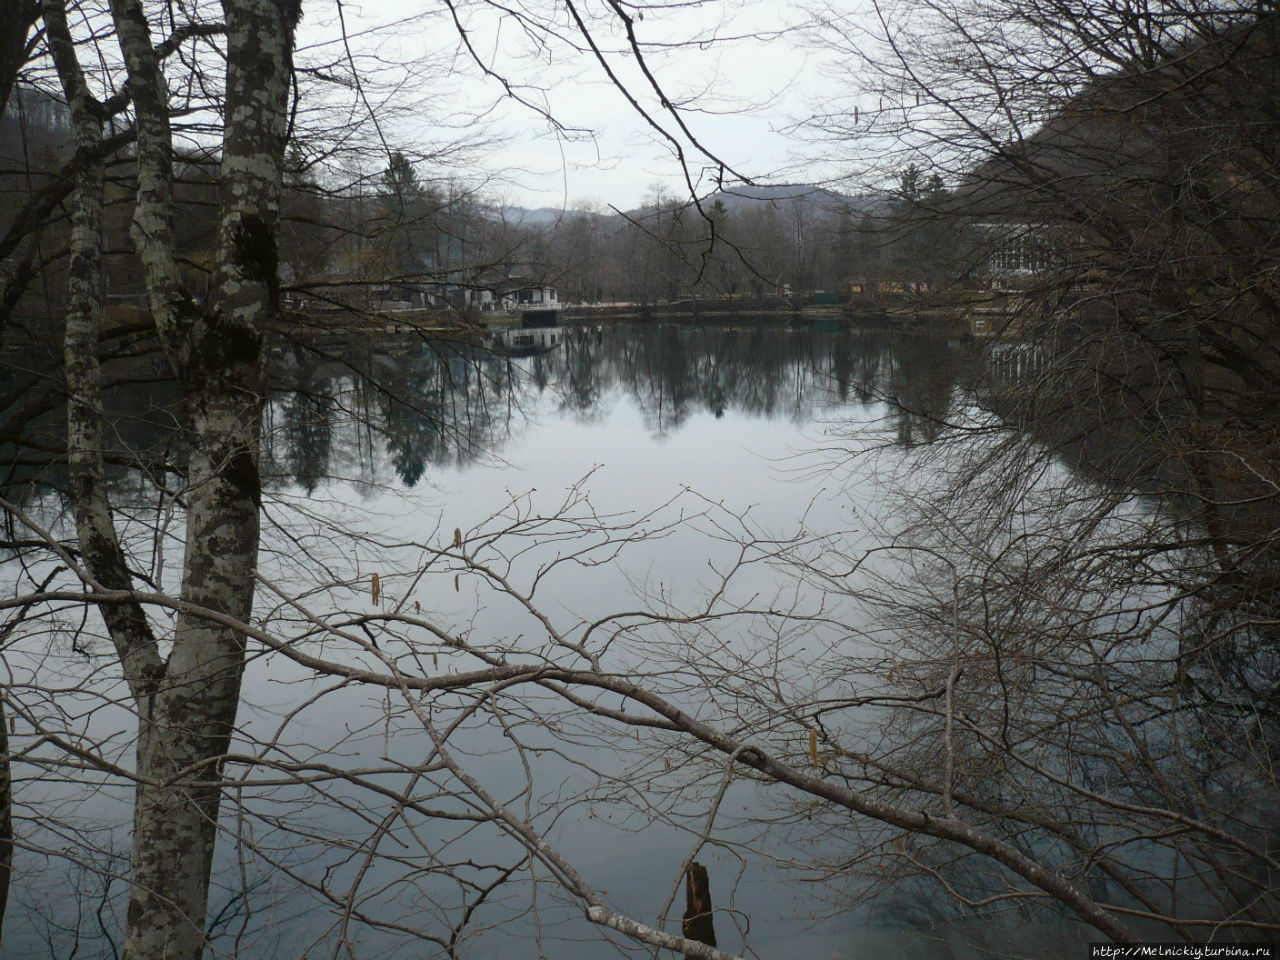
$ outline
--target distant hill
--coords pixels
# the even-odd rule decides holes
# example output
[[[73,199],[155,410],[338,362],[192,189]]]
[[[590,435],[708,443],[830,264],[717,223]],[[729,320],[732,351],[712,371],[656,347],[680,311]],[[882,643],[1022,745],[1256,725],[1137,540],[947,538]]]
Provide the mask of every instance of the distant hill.
[[[516,206],[507,206],[501,210],[507,222],[533,227],[542,227],[551,226],[557,221],[569,215],[573,212],[560,207],[544,207],[532,209]]]
[[[779,207],[797,204],[808,209],[806,213],[820,215],[833,215],[846,208],[855,215],[885,213],[891,200],[886,194],[846,195],[825,187],[807,184],[763,184],[759,185],[743,185],[723,190],[704,198],[704,209],[719,199],[730,213],[762,204],[768,204]],[[502,208],[501,213],[506,222],[536,228],[548,227],[569,216],[579,216],[579,212],[556,207],[529,208],[510,206]],[[642,217],[646,212],[643,207],[625,212],[627,217]],[[592,214],[605,219],[611,219],[615,213]]]
[[[880,194],[846,195],[825,187],[807,184],[764,184],[760,185],[741,185],[721,191],[711,197],[711,202],[719,198],[730,212],[758,204],[771,204],[776,206],[799,204],[821,213],[835,213],[845,207],[855,214],[883,212],[889,202],[887,197]]]

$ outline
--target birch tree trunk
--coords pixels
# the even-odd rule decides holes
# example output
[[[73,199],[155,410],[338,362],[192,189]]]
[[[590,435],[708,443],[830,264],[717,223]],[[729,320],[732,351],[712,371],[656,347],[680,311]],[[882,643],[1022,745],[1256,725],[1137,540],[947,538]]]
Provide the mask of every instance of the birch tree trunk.
[[[182,384],[191,451],[188,467],[187,530],[182,599],[247,621],[251,615],[259,530],[260,486],[258,468],[264,337],[276,310],[276,234],[293,28],[299,7],[289,0],[232,0],[226,3],[228,56],[220,229],[214,299],[209,310],[195,314],[189,297],[173,297],[166,252],[154,253],[160,296],[170,296],[167,337]],[[216,783],[235,723],[244,659],[244,636],[197,616],[182,614],[176,623],[173,648],[161,684],[141,721],[137,760],[141,777],[136,806],[126,957],[132,960],[193,960],[201,955],[220,797]]]
[[[190,451],[186,489],[187,533],[182,585],[183,600],[247,622],[251,615],[259,530],[258,452],[263,381],[263,343],[277,308],[276,234],[293,34],[299,11],[297,0],[226,0],[228,50],[219,235],[214,297],[201,309],[183,286],[173,232],[172,149],[165,84],[144,11],[139,0],[113,0],[111,9],[128,72],[138,131],[138,189],[133,233],[158,331],[181,381]],[[102,609],[139,714],[136,794],[125,955],[130,960],[197,960],[205,950],[205,919],[220,803],[220,771],[235,725],[245,648],[244,635],[187,612],[179,615],[166,661],[140,607],[108,604]],[[129,589],[131,581],[106,496],[97,343],[100,324],[102,165],[83,164],[76,191],[66,340],[71,494],[87,576],[107,589]],[[62,0],[45,0],[52,49],[76,125],[78,149],[90,156],[101,133],[100,105],[89,98],[75,57]]]
[[[182,592],[183,600],[247,621],[251,615],[259,530],[260,486],[258,468],[264,339],[277,305],[276,233],[295,4],[270,0],[226,2],[229,53],[218,257],[213,303],[185,329],[176,364],[183,387],[191,451],[188,467],[187,533]],[[163,681],[142,723],[137,764],[143,776],[137,802],[126,957],[134,960],[195,958],[200,955],[220,796],[216,783],[235,723],[245,650],[243,635],[197,616],[182,614],[176,623],[174,643]]]

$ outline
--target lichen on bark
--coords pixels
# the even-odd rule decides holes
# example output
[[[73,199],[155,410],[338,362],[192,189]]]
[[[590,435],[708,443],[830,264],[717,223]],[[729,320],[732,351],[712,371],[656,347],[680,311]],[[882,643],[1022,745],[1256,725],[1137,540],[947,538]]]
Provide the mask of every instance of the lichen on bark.
[[[274,317],[278,287],[275,237],[296,2],[226,0],[227,53],[221,218],[214,297],[201,309],[181,281],[173,228],[173,151],[165,82],[141,0],[112,0],[111,9],[135,109],[137,132],[137,189],[132,237],[143,270],[156,328],[182,384],[190,449],[185,490],[187,540],[183,563],[182,598],[189,604],[247,622],[251,612],[260,520],[258,457],[264,339]],[[206,948],[205,918],[220,804],[219,776],[235,727],[245,650],[242,633],[187,610],[175,622],[166,661],[140,607],[109,602],[101,607],[137,708],[136,793],[124,956],[130,960],[198,960]],[[101,317],[102,164],[82,164],[75,192],[66,342],[70,488],[87,580],[111,590],[129,591],[133,584],[116,535],[105,480],[97,341]],[[101,134],[100,111],[87,93],[67,28],[63,0],[45,0],[60,77],[75,119],[79,147],[87,151]]]

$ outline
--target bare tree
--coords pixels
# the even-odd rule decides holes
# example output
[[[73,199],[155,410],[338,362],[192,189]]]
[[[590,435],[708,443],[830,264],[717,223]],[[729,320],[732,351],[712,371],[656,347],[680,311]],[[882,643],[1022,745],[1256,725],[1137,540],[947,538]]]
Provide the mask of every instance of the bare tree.
[[[952,296],[999,335],[980,344],[970,403],[937,422],[939,443],[904,487],[915,518],[884,527],[884,549],[896,557],[880,588],[862,594],[907,653],[894,655],[884,722],[909,746],[894,758],[855,750],[858,778],[895,797],[928,796],[1015,843],[1132,935],[1275,939],[1275,896],[1267,842],[1275,737],[1270,648],[1275,598],[1274,343],[1275,220],[1275,12],[1269,4],[1015,2],[879,4],[864,18],[830,6],[818,15],[825,37],[850,56],[863,79],[847,112],[819,118],[837,135],[882,139],[889,169],[935,170],[948,189],[928,210],[931,222],[960,238],[967,260]],[[949,850],[887,835],[850,855],[850,865],[887,857],[909,873],[931,875],[977,910],[1027,891],[977,882]],[[874,554],[846,557],[864,568]]]
[[[167,90],[144,9],[126,0],[111,8],[136,119],[138,187],[133,233],[157,330],[185,390],[191,456],[187,464],[186,525],[190,544],[182,576],[183,601],[247,620],[252,604],[260,496],[257,443],[264,331],[278,305],[276,237],[293,31],[299,15],[296,4],[227,4],[228,50],[219,235],[214,294],[207,309],[197,307],[181,280],[173,231],[173,148]],[[245,640],[236,630],[197,617],[182,616],[164,654],[144,611],[133,601],[102,608],[139,717],[130,901],[125,953],[129,957],[197,956],[201,951],[221,791],[197,783],[216,778],[234,727]],[[66,347],[70,490],[86,577],[110,590],[128,592],[133,585],[107,497],[97,347],[101,318],[102,172],[91,164],[78,175]],[[79,150],[91,154],[100,138],[101,108],[86,88],[61,3],[44,7],[60,78],[76,123]]]
[[[708,845],[736,845],[720,808],[731,785],[783,788],[777,820],[825,827],[823,868],[874,883],[928,876],[975,911],[1010,902],[1052,905],[1108,936],[1274,936],[1272,579],[1273,432],[1267,331],[1275,224],[1264,106],[1192,137],[1210,109],[1275,60],[1269,11],[1206,9],[1155,22],[1126,7],[1029,4],[930,5],[914,39],[891,29],[879,51],[887,106],[874,117],[939,170],[922,173],[931,205],[981,235],[1032,237],[1050,251],[1010,298],[1006,341],[958,408],[949,389],[897,394],[943,443],[898,456],[908,515],[878,522],[870,548],[844,530],[777,535],[692,494],[640,518],[601,514],[580,485],[552,504],[519,496],[488,521],[466,528],[444,514],[427,537],[354,515],[348,524],[262,482],[268,351],[281,324],[279,240],[296,4],[227,0],[226,19],[174,24],[133,0],[114,1],[109,25],[90,37],[59,0],[43,4],[47,45],[76,133],[66,328],[66,458],[74,536],[11,500],[15,547],[38,552],[3,605],[37,639],[28,701],[12,692],[10,704],[35,735],[18,747],[31,763],[134,791],[124,955],[141,959],[250,951],[253,931],[217,902],[216,856],[226,855],[236,882],[225,902],[245,905],[263,877],[287,878],[329,908],[332,924],[295,949],[355,955],[364,930],[419,938],[456,957],[495,899],[518,896],[537,929],[549,885],[591,923],[640,943],[714,960],[727,953],[617,903],[556,842],[573,806],[608,796],[689,831],[689,864]],[[102,388],[104,164],[121,148],[107,133],[126,102],[133,118],[133,255],[145,274],[148,324],[178,382],[174,439],[153,461],[145,500],[120,494]],[[619,555],[684,544],[692,536],[722,551],[693,596],[644,583],[633,607],[575,611],[552,593],[568,569],[608,572]],[[193,292],[175,233],[175,143],[210,123],[220,137],[218,222],[208,299]],[[678,342],[629,359],[654,365],[665,418],[685,416],[698,395],[681,377]],[[1027,108],[1010,77],[1039,76],[1064,50],[1087,80],[1026,87],[1057,107]],[[384,392],[361,382],[342,403],[363,416],[343,442],[364,451]],[[662,109],[642,112],[684,151],[697,145],[651,75]],[[609,72],[612,61],[575,4],[567,6],[575,41]],[[666,238],[689,238],[695,208],[654,205]],[[611,3],[606,19],[636,56],[639,16]],[[51,678],[44,659],[66,633],[80,659]],[[555,21],[508,11],[539,44],[558,37]],[[340,734],[316,744],[307,725],[323,713],[344,718]],[[494,382],[477,376],[458,391],[467,410]],[[107,882],[117,868],[107,856],[79,858]],[[360,833],[335,831],[329,812],[350,813]],[[1146,132],[1115,138],[1112,112]],[[511,610],[511,628],[487,629],[497,608]],[[438,396],[397,389],[426,410]],[[493,73],[465,31],[462,49]]]
[[[372,673],[360,658],[380,660],[376,634],[357,633],[358,623],[329,622],[355,580],[324,586],[339,604],[309,612],[304,595],[285,592],[280,614],[293,627],[284,634],[260,625],[254,597],[269,583],[260,572],[264,490],[260,473],[266,358],[282,322],[279,226],[300,4],[278,0],[224,3],[216,20],[201,4],[177,12],[152,9],[137,0],[117,0],[107,12],[51,0],[42,5],[46,61],[55,76],[76,136],[62,185],[22,215],[39,219],[66,197],[71,216],[63,355],[66,382],[66,496],[75,532],[66,542],[14,502],[10,517],[38,539],[79,586],[36,590],[41,603],[96,610],[125,694],[88,682],[76,691],[114,711],[123,709],[136,726],[130,759],[120,756],[110,737],[88,730],[80,747],[62,708],[51,708],[56,721],[23,715],[40,736],[100,775],[131,785],[132,824],[123,956],[142,958],[197,958],[207,949],[220,819],[246,816],[223,795],[240,788],[226,766],[243,761],[250,782],[270,766],[302,785],[316,772],[309,764],[292,768],[275,753],[280,744],[246,735],[246,752],[233,751],[250,642],[287,656],[294,643],[303,657],[298,663],[344,682],[373,684],[409,696],[410,712],[428,688],[465,691],[474,701],[464,718],[512,683],[543,684],[543,666],[508,665],[508,655],[486,645],[464,675],[407,674],[394,658]],[[132,259],[144,279],[143,332],[157,339],[180,388],[179,431],[155,469],[155,519],[138,527],[130,515],[135,505],[112,494],[112,428],[105,411],[101,338],[105,327],[107,165],[132,140],[129,167]],[[545,842],[540,826],[488,792],[447,750],[448,729],[423,723],[436,744],[417,778],[440,771],[479,813],[469,818],[496,823],[526,850],[516,863],[534,860],[585,905],[590,918],[626,934],[707,958],[720,954],[617,913]],[[175,178],[183,149],[217,158],[217,228],[208,259],[186,258],[179,239]],[[314,631],[354,645],[355,660],[305,653]],[[666,121],[635,102],[678,146],[695,140],[677,111],[666,108]],[[397,608],[390,621],[425,629],[449,650],[471,644]],[[395,767],[341,774],[343,780],[375,795]],[[580,41],[607,71],[609,56],[593,41],[592,24],[571,7]],[[616,5],[606,14],[624,27],[627,51],[642,55],[631,14]],[[179,527],[183,553],[177,572],[163,573],[167,540]],[[590,537],[591,513],[561,518],[569,537]],[[392,824],[404,811],[427,812],[421,801],[405,796],[390,807]],[[342,899],[344,925],[363,910],[354,892]],[[634,535],[601,527],[605,552]],[[151,574],[144,573],[136,536],[150,538]],[[548,21],[525,19],[526,27],[550,38],[557,30]],[[519,603],[531,602],[498,574],[493,581]],[[363,851],[374,862],[383,834],[375,833]],[[488,895],[488,881],[466,887],[479,903]],[[94,628],[75,628],[76,644],[89,644]],[[191,270],[208,270],[206,297]],[[253,848],[249,832],[236,831],[237,842]],[[115,867],[81,864],[108,877]],[[354,82],[365,108],[368,96],[358,77]],[[646,82],[666,102],[655,77]]]

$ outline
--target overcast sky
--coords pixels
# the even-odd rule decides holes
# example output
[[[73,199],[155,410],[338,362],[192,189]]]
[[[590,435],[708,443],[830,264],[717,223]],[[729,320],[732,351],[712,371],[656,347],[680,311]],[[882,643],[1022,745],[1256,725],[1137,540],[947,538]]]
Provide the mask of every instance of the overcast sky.
[[[548,0],[529,0],[523,6],[540,28],[497,13],[481,0],[466,0],[458,9],[476,56],[498,76],[484,77],[461,42],[444,0],[402,0],[342,4],[346,30],[369,83],[369,99],[376,104],[390,97],[410,110],[382,129],[388,143],[429,149],[449,136],[449,126],[492,135],[492,143],[474,156],[499,179],[492,188],[513,203],[531,207],[572,205],[583,201],[628,208],[638,205],[657,183],[676,194],[685,190],[672,150],[627,101],[589,54],[572,49],[583,42],[562,5]],[[634,26],[638,41],[646,46],[646,61],[672,100],[683,103],[690,131],[742,175],[801,180],[793,155],[804,148],[784,132],[794,118],[805,115],[811,101],[834,95],[823,59],[805,48],[794,28],[804,20],[803,12],[790,4],[763,0],[693,4],[668,0],[646,6]],[[592,23],[592,36],[620,80],[670,131],[675,129],[627,51],[625,35],[615,18]],[[336,7],[308,6],[309,39],[337,37]],[[577,131],[556,133],[548,121],[507,95],[502,80],[509,82],[514,92]],[[707,190],[711,165],[682,138],[693,177]],[[605,3],[581,0],[582,10],[603,18]]]

